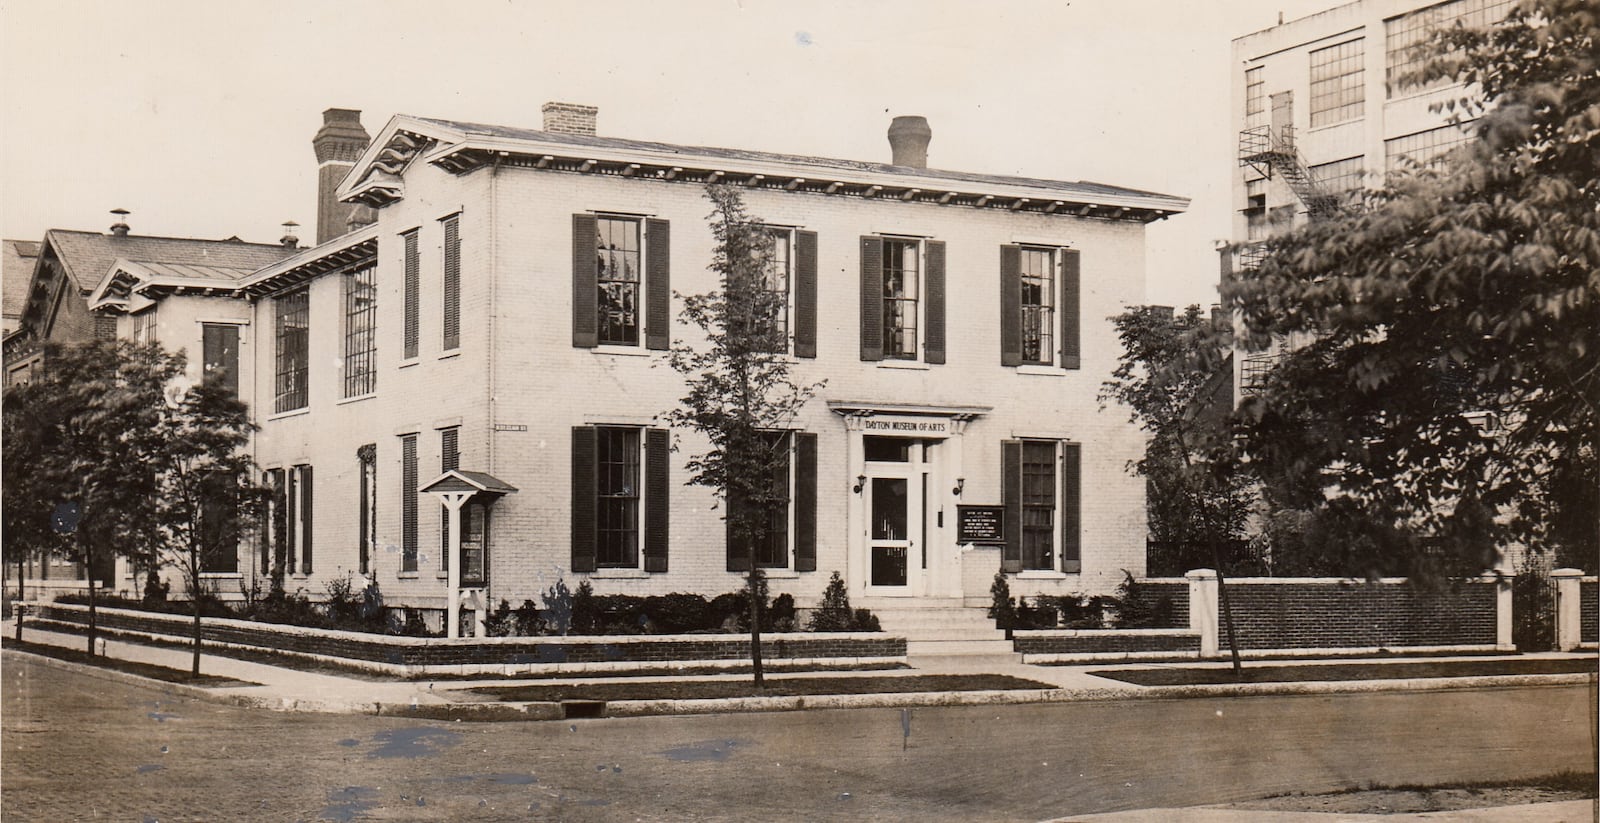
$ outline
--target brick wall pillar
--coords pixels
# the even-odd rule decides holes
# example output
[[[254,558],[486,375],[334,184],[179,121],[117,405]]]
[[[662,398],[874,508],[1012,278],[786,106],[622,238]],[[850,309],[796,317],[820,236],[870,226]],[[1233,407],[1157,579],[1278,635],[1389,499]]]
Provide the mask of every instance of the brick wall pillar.
[[[1572,651],[1577,649],[1581,642],[1581,611],[1580,586],[1584,574],[1581,570],[1569,568],[1554,570],[1550,575],[1556,589],[1555,622],[1556,649],[1560,651]]]
[[[1200,654],[1202,658],[1216,657],[1219,653],[1218,584],[1216,571],[1208,569],[1197,569],[1184,574],[1189,583],[1189,606],[1190,628],[1200,634]]]
[[[1485,576],[1484,580],[1493,582],[1496,587],[1496,649],[1504,651],[1514,651],[1516,647],[1513,638],[1513,601],[1512,590],[1516,575],[1497,569],[1493,574]]]

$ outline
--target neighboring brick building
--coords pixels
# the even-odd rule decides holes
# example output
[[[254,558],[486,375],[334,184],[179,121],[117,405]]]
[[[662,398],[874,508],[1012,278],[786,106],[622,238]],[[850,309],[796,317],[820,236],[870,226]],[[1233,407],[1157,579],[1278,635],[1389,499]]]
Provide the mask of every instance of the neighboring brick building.
[[[1001,554],[1018,593],[1104,592],[1144,566],[1143,482],[1125,468],[1142,453],[1143,435],[1117,410],[1100,411],[1095,397],[1120,352],[1107,318],[1144,299],[1144,225],[1186,208],[1184,199],[1106,186],[926,169],[927,123],[902,117],[891,131],[897,166],[596,137],[592,107],[550,104],[544,131],[395,116],[342,183],[341,199],[375,209],[376,223],[264,268],[240,282],[253,301],[250,380],[260,427],[255,454],[279,500],[269,533],[244,575],[283,569],[288,587],[318,596],[331,578],[374,574],[389,604],[438,610],[446,605],[443,506],[420,489],[447,470],[516,489],[474,498],[464,513],[462,587],[492,602],[534,598],[557,581],[590,580],[598,593],[728,592],[742,585],[742,556],[727,550],[720,510],[709,490],[685,485],[684,461],[705,446],[694,434],[666,429],[657,417],[679,401],[683,383],[664,363],[668,341],[689,335],[673,296],[715,289],[705,182],[742,185],[747,208],[774,228],[781,262],[773,283],[786,292],[797,382],[828,381],[787,434],[793,492],[786,533],[763,550],[773,588],[809,605],[838,570],[856,597],[986,598],[991,565],[978,592],[965,590],[963,563],[994,562],[994,552],[966,553],[957,542],[957,505],[999,506],[1008,537]]]

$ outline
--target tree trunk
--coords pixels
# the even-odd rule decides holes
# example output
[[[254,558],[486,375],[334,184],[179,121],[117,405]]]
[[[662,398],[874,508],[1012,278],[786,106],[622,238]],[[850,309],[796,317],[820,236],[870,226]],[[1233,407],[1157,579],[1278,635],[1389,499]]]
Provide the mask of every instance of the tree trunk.
[[[96,607],[96,591],[94,577],[94,559],[92,546],[85,546],[82,555],[85,561],[85,569],[88,586],[88,608],[87,645],[87,652],[92,658],[95,654],[95,648],[97,636]],[[80,533],[78,540],[82,546],[83,541]]]
[[[191,581],[191,587],[193,610],[193,633],[191,675],[198,678],[200,674],[202,636],[202,606],[201,599],[202,589],[198,561],[198,553],[191,553],[191,567],[193,574]]]
[[[1220,547],[1218,542],[1212,541],[1213,556],[1217,577],[1219,598],[1231,656],[1233,669],[1236,679],[1242,679],[1242,666],[1236,637],[1229,596],[1222,567],[1222,561]]]
[[[754,685],[758,690],[764,688],[764,682],[760,628],[760,602],[759,587],[761,571],[756,561],[756,541],[751,540],[749,550],[750,570],[748,576],[749,613],[751,629],[751,653]]]

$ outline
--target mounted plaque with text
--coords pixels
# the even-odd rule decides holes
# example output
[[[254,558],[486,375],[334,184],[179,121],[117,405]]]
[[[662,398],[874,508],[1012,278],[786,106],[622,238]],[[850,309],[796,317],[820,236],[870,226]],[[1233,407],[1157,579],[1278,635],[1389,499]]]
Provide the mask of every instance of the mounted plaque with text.
[[[1004,506],[957,505],[957,544],[1005,544],[1004,523]]]

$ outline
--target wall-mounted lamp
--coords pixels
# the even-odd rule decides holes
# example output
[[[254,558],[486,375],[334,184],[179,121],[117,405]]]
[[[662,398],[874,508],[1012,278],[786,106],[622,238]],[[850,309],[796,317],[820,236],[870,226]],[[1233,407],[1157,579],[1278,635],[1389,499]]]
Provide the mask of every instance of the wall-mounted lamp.
[[[867,478],[865,475],[858,475],[856,484],[853,488],[853,492],[857,494],[861,493],[865,485]]]
[[[955,482],[955,485],[952,490],[952,495],[959,496],[964,492],[964,478],[958,477]]]

